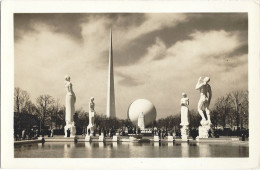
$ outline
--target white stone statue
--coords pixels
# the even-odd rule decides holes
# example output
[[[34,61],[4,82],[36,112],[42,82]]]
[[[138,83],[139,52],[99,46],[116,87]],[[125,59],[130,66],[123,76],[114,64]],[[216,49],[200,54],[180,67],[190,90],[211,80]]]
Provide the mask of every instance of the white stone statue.
[[[66,75],[68,76],[65,76],[65,83],[66,93],[67,91],[65,102],[66,100],[66,112],[65,117],[66,125],[64,129],[65,133],[65,137],[67,137],[67,130],[70,129],[71,133],[70,137],[74,137],[76,133],[76,130],[73,119],[73,116],[75,112],[75,107],[76,97],[74,91],[73,93],[72,83],[70,81],[70,76]]]
[[[211,86],[207,83],[209,83],[210,79],[209,77],[205,77],[202,82],[202,77],[200,77],[196,85],[196,88],[194,89],[200,90],[200,98],[198,104],[198,111],[201,117],[202,117],[201,124],[206,123],[211,124],[210,116],[210,112],[209,107],[211,101],[212,95]],[[204,115],[203,111],[205,111],[207,115],[207,121]]]
[[[93,134],[94,128],[94,123],[95,117],[94,119],[95,113],[95,108],[94,97],[91,97],[89,105],[89,124],[87,128],[87,135],[89,131],[90,128],[90,135]]]
[[[211,86],[207,83],[211,80],[210,79],[209,77],[205,77],[202,81],[202,78],[200,77],[197,83],[196,88],[198,90],[200,90],[200,98],[198,104],[198,111],[202,118],[201,122],[200,122],[202,126],[199,127],[199,134],[198,138],[208,138],[208,133],[210,129],[211,122],[210,117],[210,113],[209,106],[211,101],[212,95]],[[203,112],[205,111],[207,115],[207,121],[206,119]]]
[[[138,121],[138,127],[142,130],[144,130],[145,129],[144,116],[143,112],[139,114]]]
[[[189,124],[188,117],[189,107],[188,109],[189,103],[189,98],[188,98],[186,93],[182,93],[181,104],[181,123],[180,125],[184,126],[188,126]]]
[[[186,93],[182,93],[181,104],[181,125],[180,123],[181,127],[182,125],[181,132],[182,141],[187,141],[188,139],[189,131],[189,126],[188,128],[189,123],[188,118],[189,107],[188,109],[189,103],[189,98],[188,98]]]

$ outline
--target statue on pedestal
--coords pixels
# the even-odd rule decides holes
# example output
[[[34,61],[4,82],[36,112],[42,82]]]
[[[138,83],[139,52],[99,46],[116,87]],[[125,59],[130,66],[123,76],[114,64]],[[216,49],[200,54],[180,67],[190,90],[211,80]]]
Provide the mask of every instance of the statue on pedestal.
[[[189,108],[188,109],[189,103],[189,98],[188,98],[186,93],[182,93],[181,104],[181,123],[180,125],[184,126],[188,126],[189,124],[188,120],[188,116]]]
[[[95,117],[94,119],[95,113],[95,108],[94,97],[91,97],[89,105],[89,125],[87,127],[87,132],[91,132],[86,134],[91,135],[92,135],[94,131],[94,121]]]
[[[74,126],[73,116],[75,112],[75,107],[76,97],[74,91],[73,93],[72,84],[70,81],[70,76],[66,75],[68,76],[65,76],[65,83],[66,93],[67,91],[65,102],[66,100],[66,111],[65,116],[66,126],[64,128],[65,136],[63,137],[67,137],[67,131],[69,128],[70,132],[70,137],[75,137],[76,131],[75,124]]]
[[[188,109],[189,103],[189,98],[188,98],[186,93],[182,93],[181,104],[181,123],[180,125],[182,126],[181,130],[182,140],[187,140],[188,138],[189,133],[188,130],[189,129],[188,127],[189,123],[188,118],[189,107]]]
[[[144,116],[143,112],[139,114],[138,121],[138,127],[142,130],[144,130],[145,129]]]
[[[198,111],[200,115],[202,118],[201,122],[200,122],[202,126],[199,127],[199,137],[202,138],[208,138],[208,132],[210,128],[211,122],[210,117],[210,113],[209,106],[211,101],[212,95],[211,86],[207,83],[209,83],[210,79],[209,77],[205,77],[202,81],[202,77],[200,77],[196,85],[196,90],[200,90],[200,98],[198,104]],[[204,111],[206,112],[207,118],[207,120],[204,115]]]

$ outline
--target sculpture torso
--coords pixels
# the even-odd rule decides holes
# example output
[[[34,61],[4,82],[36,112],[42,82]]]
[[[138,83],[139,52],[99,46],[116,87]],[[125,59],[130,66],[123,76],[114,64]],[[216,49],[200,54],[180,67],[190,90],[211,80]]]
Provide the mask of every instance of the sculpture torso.
[[[189,103],[189,98],[185,97],[184,96],[181,100],[181,106],[185,106],[188,107]]]
[[[73,95],[74,93],[72,87],[72,83],[68,81],[65,83],[65,85],[67,93],[67,95]]]
[[[90,102],[89,105],[89,109],[92,113],[93,112],[95,111],[94,107],[95,109],[95,103],[94,102]]]
[[[206,84],[202,86],[201,85],[200,90],[201,96],[209,97],[208,96],[207,94],[210,90],[210,85],[208,84]]]

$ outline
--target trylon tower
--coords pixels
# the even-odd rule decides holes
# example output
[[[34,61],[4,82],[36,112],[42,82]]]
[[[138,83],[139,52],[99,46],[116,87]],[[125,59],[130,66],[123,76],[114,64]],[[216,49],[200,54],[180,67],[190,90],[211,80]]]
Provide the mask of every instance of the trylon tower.
[[[110,43],[109,58],[108,75],[108,81],[107,98],[107,103],[106,114],[107,118],[114,118],[116,117],[115,106],[115,97],[114,84],[114,80],[113,63],[113,57],[112,40],[112,29],[110,29]]]

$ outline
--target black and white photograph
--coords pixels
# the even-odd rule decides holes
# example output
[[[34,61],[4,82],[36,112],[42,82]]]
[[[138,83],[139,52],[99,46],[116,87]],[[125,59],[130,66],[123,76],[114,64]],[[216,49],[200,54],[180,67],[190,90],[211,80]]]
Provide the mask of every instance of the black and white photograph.
[[[179,158],[183,160],[211,158],[219,160],[227,158],[238,158],[244,160],[249,160],[252,149],[251,138],[257,128],[253,128],[250,117],[255,116],[258,111],[253,110],[255,103],[250,95],[258,91],[259,87],[254,91],[250,90],[250,67],[249,60],[259,62],[259,56],[250,57],[250,29],[249,25],[251,13],[244,11],[181,12],[171,11],[119,12],[111,10],[105,11],[53,12],[44,12],[40,10],[35,12],[18,11],[12,13],[12,35],[11,39],[12,51],[12,86],[8,87],[11,93],[8,113],[2,111],[1,115],[8,114],[8,119],[2,116],[1,120],[13,126],[8,132],[12,150],[9,154],[13,159],[18,161],[22,158],[29,161],[33,158],[48,158],[54,163],[56,159],[73,158],[88,158],[87,161],[119,160],[129,161],[131,157],[137,162],[143,158],[149,158],[152,167],[158,159],[163,161],[168,159]],[[159,170],[164,167],[158,161]],[[251,69],[260,70],[251,64]],[[5,92],[1,94],[2,102],[4,98]],[[108,169],[116,168],[111,165]],[[193,166],[198,169],[199,165]],[[171,169],[170,165],[166,166]]]

